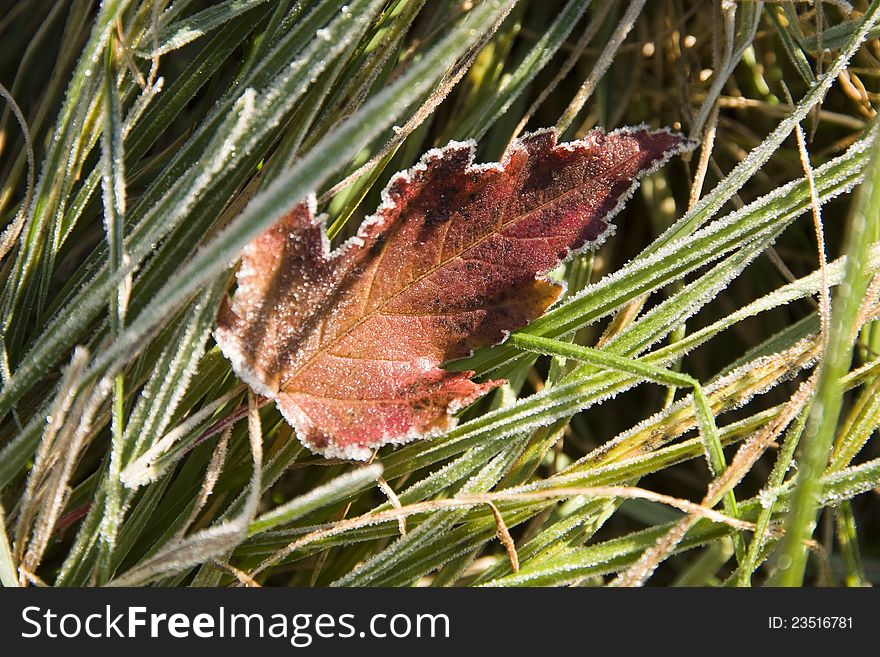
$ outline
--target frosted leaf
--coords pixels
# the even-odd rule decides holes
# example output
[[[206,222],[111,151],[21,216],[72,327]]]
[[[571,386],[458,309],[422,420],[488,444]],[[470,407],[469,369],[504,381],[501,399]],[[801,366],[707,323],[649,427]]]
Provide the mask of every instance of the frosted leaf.
[[[308,448],[329,457],[367,459],[377,447],[435,435],[454,426],[454,413],[503,382],[473,383],[471,373],[440,370],[442,362],[467,356],[476,348],[496,344],[543,312],[558,299],[562,288],[544,275],[575,252],[600,244],[613,228],[608,220],[631,194],[640,176],[692,145],[680,135],[638,127],[611,132],[593,131],[583,140],[557,145],[554,131],[538,131],[515,141],[500,163],[473,165],[474,144],[457,142],[427,152],[415,166],[394,176],[382,193],[382,203],[375,215],[365,220],[357,235],[331,253],[312,199],[302,203],[245,247],[235,297],[221,309],[214,338],[240,378],[259,394],[271,398]]]

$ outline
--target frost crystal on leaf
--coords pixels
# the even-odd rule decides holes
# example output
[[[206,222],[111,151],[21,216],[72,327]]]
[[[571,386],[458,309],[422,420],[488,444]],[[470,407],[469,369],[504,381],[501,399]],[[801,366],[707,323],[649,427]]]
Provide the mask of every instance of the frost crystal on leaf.
[[[600,243],[611,229],[609,220],[636,187],[638,178],[692,145],[680,134],[637,127],[612,132],[592,131],[585,139],[557,145],[554,131],[539,131],[515,140],[500,163],[473,165],[473,144],[457,142],[427,152],[416,166],[393,177],[382,194],[383,202],[376,214],[364,221],[357,235],[331,253],[312,199],[302,203],[245,247],[233,299],[221,306],[214,338],[240,378],[258,393],[274,400],[305,446],[328,457],[366,459],[378,447],[437,434],[454,426],[453,414],[504,381],[471,382],[472,372],[446,372],[439,365],[468,355],[476,348],[495,344],[543,313],[558,297],[562,288],[544,275],[573,253]]]

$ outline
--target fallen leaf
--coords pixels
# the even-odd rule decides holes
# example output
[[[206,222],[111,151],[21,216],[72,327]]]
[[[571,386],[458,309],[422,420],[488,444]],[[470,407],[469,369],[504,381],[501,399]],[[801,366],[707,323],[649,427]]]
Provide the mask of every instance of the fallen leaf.
[[[214,337],[238,376],[259,394],[272,399],[307,447],[328,457],[367,459],[376,448],[441,433],[455,425],[454,413],[504,381],[472,382],[473,372],[447,372],[440,364],[469,355],[474,349],[495,344],[543,313],[559,297],[562,287],[543,276],[574,252],[600,244],[612,229],[608,222],[636,187],[638,178],[693,145],[681,135],[639,127],[610,132],[592,131],[584,139],[557,145],[553,130],[540,131],[515,140],[500,163],[473,165],[474,144],[457,142],[427,152],[414,167],[391,178],[377,213],[364,221],[357,234],[331,253],[313,197],[299,205],[245,247],[233,299],[221,308]]]

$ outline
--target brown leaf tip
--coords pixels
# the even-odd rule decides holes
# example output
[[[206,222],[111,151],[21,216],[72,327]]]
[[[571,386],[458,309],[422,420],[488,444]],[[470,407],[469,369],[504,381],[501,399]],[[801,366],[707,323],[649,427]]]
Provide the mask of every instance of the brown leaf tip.
[[[455,425],[454,413],[503,382],[474,383],[469,372],[446,372],[440,364],[496,343],[541,314],[559,297],[561,287],[545,279],[545,273],[575,252],[598,245],[612,229],[609,221],[637,186],[640,177],[694,144],[676,133],[639,126],[607,133],[595,129],[583,139],[557,145],[554,130],[537,131],[514,141],[499,163],[474,164],[474,143],[458,142],[426,152],[415,166],[394,176],[384,190],[378,212],[364,221],[356,236],[331,253],[312,199],[298,205],[244,248],[233,301],[221,307],[214,337],[238,376],[260,394],[272,398],[305,446],[328,457],[367,459],[379,447],[440,434]]]

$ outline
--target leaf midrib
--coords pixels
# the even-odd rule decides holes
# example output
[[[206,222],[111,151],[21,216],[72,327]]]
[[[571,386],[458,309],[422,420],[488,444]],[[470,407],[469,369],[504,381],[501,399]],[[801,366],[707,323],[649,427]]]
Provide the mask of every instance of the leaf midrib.
[[[298,379],[321,356],[327,355],[330,349],[352,333],[368,320],[381,313],[382,308],[418,283],[434,274],[452,261],[461,257],[510,225],[522,220],[578,191],[583,191],[585,187],[596,186],[600,181],[604,180],[612,173],[635,159],[641,151],[637,152],[622,160],[580,186],[575,186],[529,210],[513,217],[506,221],[500,221],[497,229],[488,233],[479,239],[448,258],[441,261],[388,296],[344,331],[336,335],[326,343],[320,346],[308,360],[300,366],[291,377],[279,383],[279,391],[298,392],[312,395],[306,391],[289,388],[290,384]],[[390,242],[386,241],[377,257],[379,265]],[[596,219],[604,220],[613,212],[614,208]],[[517,174],[517,185],[524,169],[524,165]],[[640,180],[637,176],[631,183],[630,188]],[[513,196],[512,193],[507,200],[506,210]],[[659,161],[670,155],[667,153],[657,159]],[[625,192],[620,198],[626,196]],[[395,316],[407,316],[401,314]]]

